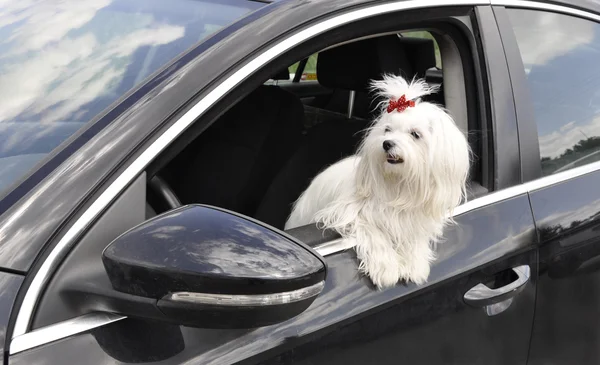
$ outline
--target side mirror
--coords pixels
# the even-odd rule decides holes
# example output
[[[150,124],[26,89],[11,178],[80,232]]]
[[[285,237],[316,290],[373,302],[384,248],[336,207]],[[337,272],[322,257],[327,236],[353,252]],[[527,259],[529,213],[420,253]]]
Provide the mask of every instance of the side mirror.
[[[145,310],[135,311],[135,302],[153,303],[166,321],[194,327],[213,328],[250,328],[264,326],[287,320],[301,313],[309,307],[323,289],[326,277],[326,265],[323,258],[313,250],[284,233],[232,212],[202,205],[188,205],[165,213],[143,223],[120,236],[106,247],[102,257],[104,266],[114,290],[133,298],[129,305],[121,306],[131,312],[122,314],[144,316]]]

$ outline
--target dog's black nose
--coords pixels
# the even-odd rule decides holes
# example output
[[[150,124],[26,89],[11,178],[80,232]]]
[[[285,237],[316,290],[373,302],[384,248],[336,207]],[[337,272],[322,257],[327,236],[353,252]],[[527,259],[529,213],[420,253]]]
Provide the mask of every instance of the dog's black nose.
[[[394,145],[394,143],[392,141],[386,140],[383,143],[383,148],[386,152],[390,150]]]

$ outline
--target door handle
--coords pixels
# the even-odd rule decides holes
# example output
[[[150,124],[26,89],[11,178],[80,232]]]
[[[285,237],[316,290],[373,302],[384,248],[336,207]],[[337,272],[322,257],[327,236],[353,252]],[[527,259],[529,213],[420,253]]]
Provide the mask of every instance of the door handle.
[[[523,265],[511,269],[517,275],[517,279],[506,285],[500,288],[492,289],[482,283],[476,285],[464,294],[464,300],[466,304],[475,307],[486,307],[486,312],[490,315],[494,315],[502,312],[508,308],[512,302],[512,298],[518,294],[524,289],[530,278],[531,271],[529,265]]]

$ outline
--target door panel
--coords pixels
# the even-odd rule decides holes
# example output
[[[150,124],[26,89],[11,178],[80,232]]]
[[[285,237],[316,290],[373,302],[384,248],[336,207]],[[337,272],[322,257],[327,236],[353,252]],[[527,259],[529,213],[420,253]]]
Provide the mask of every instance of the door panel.
[[[43,359],[48,363],[129,363],[177,364],[189,361],[193,363],[226,364],[241,362],[251,364],[350,364],[359,363],[396,364],[401,361],[412,364],[525,364],[533,315],[536,281],[535,232],[528,198],[524,195],[466,213],[456,218],[460,226],[448,228],[445,242],[438,246],[438,260],[432,269],[429,283],[422,287],[401,284],[388,290],[376,291],[367,279],[358,275],[356,257],[352,250],[327,256],[329,271],[326,288],[308,310],[292,320],[276,325],[250,330],[208,330],[179,327],[128,319],[79,335],[13,355],[9,364],[33,364]],[[529,265],[532,274],[523,291],[516,295],[506,311],[489,317],[483,308],[469,307],[463,300],[463,294],[480,282],[491,286],[496,273],[508,272],[519,265]],[[510,280],[497,276],[496,288],[506,285]]]
[[[595,172],[590,174],[531,193],[531,200],[539,232],[541,244],[539,253],[540,265],[536,312],[531,349],[530,364],[600,364],[600,189],[600,172]]]

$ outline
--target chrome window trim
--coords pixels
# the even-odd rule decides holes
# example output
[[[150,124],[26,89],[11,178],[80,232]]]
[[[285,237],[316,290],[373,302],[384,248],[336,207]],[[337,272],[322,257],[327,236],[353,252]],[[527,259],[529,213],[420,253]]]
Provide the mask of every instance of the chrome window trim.
[[[92,204],[67,231],[39,269],[27,290],[16,319],[10,346],[10,354],[23,351],[107,324],[127,317],[116,315],[109,320],[105,318],[106,313],[97,313],[78,317],[29,332],[30,322],[40,294],[50,276],[58,264],[58,256],[72,246],[76,237],[89,225],[144,168],[190,125],[233,88],[265,64],[295,46],[317,35],[339,26],[362,19],[391,12],[432,7],[494,5],[547,10],[599,21],[600,16],[580,10],[558,5],[516,0],[480,0],[410,0],[372,6],[342,14],[318,23],[291,36],[274,45],[242,67],[197,103],[146,149]],[[520,185],[492,193],[465,203],[454,210],[454,217],[458,215],[586,174],[600,169],[600,161]],[[325,257],[353,247],[344,244],[342,240],[338,239],[320,245],[315,249]],[[41,335],[50,330],[53,336]]]
[[[313,247],[320,255],[324,257],[343,251],[354,247],[355,246],[344,241],[340,238],[337,238],[330,241],[325,242]]]
[[[551,4],[532,1],[516,0],[490,0],[491,5],[496,6],[501,6],[534,10],[542,10],[580,17],[595,21],[600,23],[600,15],[574,8],[568,7],[569,6]]]
[[[62,339],[74,335],[124,319],[127,317],[111,313],[94,312],[61,322],[34,330],[24,335],[13,338],[10,344],[10,355],[14,354],[36,347]]]

